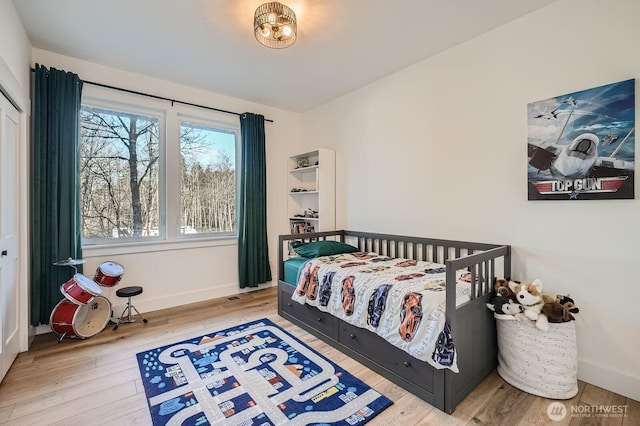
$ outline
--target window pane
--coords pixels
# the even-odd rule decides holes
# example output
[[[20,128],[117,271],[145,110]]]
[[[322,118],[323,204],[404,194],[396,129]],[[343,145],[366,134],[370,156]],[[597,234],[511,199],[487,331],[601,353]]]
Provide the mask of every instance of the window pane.
[[[180,233],[184,235],[188,234],[230,232],[234,232],[236,227],[236,136],[234,132],[191,123],[182,122],[180,128],[181,178],[181,198]]]
[[[81,193],[82,235],[84,239],[140,238],[159,235],[159,131],[160,123],[158,118],[129,112],[112,110],[83,105],[81,115]]]

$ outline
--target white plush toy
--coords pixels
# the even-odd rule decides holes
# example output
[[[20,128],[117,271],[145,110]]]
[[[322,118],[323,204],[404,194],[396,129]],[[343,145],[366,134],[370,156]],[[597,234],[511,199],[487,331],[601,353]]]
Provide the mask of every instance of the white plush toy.
[[[525,316],[531,320],[536,321],[536,327],[541,330],[545,331],[549,330],[548,319],[545,315],[541,313],[544,303],[551,302],[555,300],[550,296],[542,293],[542,282],[539,278],[530,283],[524,283],[520,284],[512,281],[509,282],[509,288],[515,293],[517,301],[522,305]]]

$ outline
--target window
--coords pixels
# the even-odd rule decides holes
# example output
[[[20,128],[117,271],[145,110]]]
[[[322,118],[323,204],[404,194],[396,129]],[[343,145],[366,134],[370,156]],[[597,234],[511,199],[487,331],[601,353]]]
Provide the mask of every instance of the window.
[[[162,102],[136,98],[137,105],[131,104],[127,95],[109,92],[96,97],[93,92],[87,97],[83,89],[80,137],[80,166],[82,238],[83,245],[108,244],[132,242],[184,240],[236,235],[236,164],[239,123],[231,118],[220,119],[220,114],[182,106],[172,106]]]
[[[180,234],[212,233],[219,232],[223,233],[234,232],[236,228],[236,175],[235,171],[236,145],[236,132],[184,121],[180,123],[181,185]]]
[[[81,112],[80,164],[82,228],[83,238],[91,240],[152,236],[159,236],[159,138],[160,122],[159,118],[127,111],[107,109],[83,105]]]

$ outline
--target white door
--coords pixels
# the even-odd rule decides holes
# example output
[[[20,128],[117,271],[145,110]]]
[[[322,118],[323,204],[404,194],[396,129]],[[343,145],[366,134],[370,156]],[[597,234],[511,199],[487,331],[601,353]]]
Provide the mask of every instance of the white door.
[[[18,266],[18,183],[17,166],[18,160],[19,116],[18,112],[8,100],[0,92],[0,342],[0,381],[2,380],[19,352],[19,315]]]

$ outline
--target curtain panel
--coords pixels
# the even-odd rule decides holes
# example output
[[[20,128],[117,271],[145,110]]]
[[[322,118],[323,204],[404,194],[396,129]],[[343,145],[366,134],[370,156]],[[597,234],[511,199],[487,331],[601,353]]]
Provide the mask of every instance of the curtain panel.
[[[74,275],[74,269],[68,266],[53,266],[54,261],[69,258],[82,258],[81,243],[79,160],[79,121],[81,102],[82,82],[77,75],[36,64],[32,85],[33,112],[31,134],[30,228],[31,260],[30,264],[31,288],[31,325],[48,324],[52,310],[61,299],[60,286]]]
[[[240,288],[255,287],[272,279],[268,252],[267,229],[266,200],[266,160],[264,118],[261,114],[245,113],[240,115],[242,145],[241,154],[241,166],[238,229],[238,249],[239,283]]]

